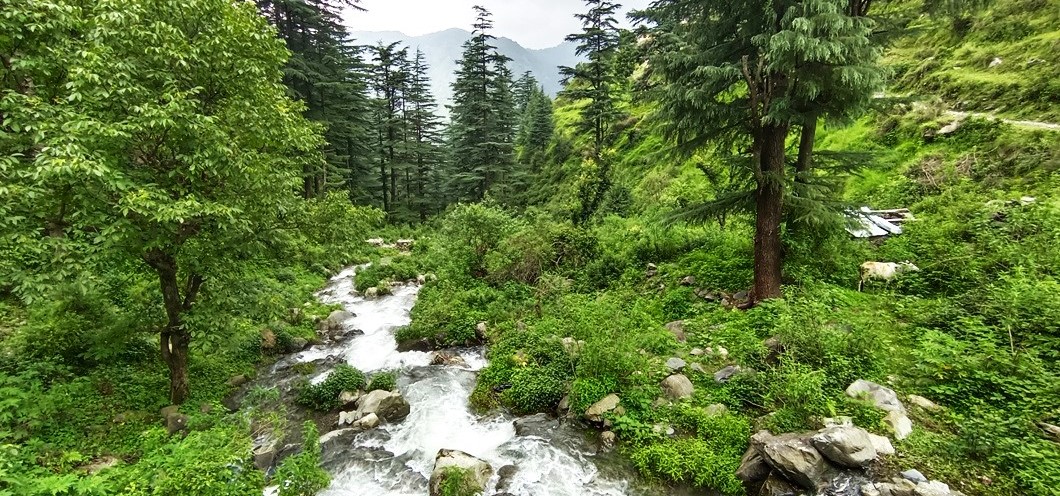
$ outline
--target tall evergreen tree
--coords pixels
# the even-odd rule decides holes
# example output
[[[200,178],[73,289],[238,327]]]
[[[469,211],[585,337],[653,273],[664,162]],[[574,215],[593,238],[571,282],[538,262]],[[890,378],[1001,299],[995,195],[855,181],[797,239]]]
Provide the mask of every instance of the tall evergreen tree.
[[[489,33],[493,25],[490,12],[481,6],[475,6],[476,20],[473,26],[473,37],[465,43],[453,86],[453,104],[451,108],[451,123],[448,131],[452,169],[449,179],[450,198],[457,200],[481,200],[500,178],[504,178],[514,162],[514,101],[511,88],[512,76],[507,67],[508,58],[498,53],[492,42],[495,38]]]
[[[539,90],[540,84],[531,71],[526,71],[515,82],[513,88],[513,95],[517,112],[520,116],[524,113],[535,91]]]
[[[406,194],[409,201],[409,209],[417,215],[420,220],[426,220],[427,216],[437,210],[441,201],[438,189],[439,178],[438,169],[442,161],[441,148],[441,121],[436,112],[437,106],[429,87],[430,82],[428,74],[429,69],[423,52],[418,48],[411,61],[411,66],[407,71],[409,76],[407,81],[405,109],[408,141],[406,145],[408,160],[411,166],[409,176],[406,177]]]
[[[284,71],[284,82],[295,97],[306,104],[306,117],[325,125],[324,151],[327,161],[322,166],[308,166],[303,173],[303,196],[307,198],[322,196],[329,188],[336,188],[356,177],[366,165],[363,161],[369,142],[367,88],[364,63],[360,56],[360,49],[354,45],[342,23],[341,13],[347,8],[360,9],[358,0],[255,0],[262,15],[272,23],[292,54]],[[351,196],[356,196],[356,187],[350,183]]]
[[[373,57],[372,84],[374,92],[373,105],[373,120],[375,131],[375,149],[374,156],[378,177],[379,197],[383,209],[389,214],[394,214],[398,193],[398,179],[403,174],[404,162],[405,123],[404,119],[405,93],[409,76],[406,72],[407,64],[407,48],[400,47],[400,43],[392,43],[388,45],[380,44],[372,48]]]
[[[620,39],[615,15],[621,5],[605,0],[586,0],[588,12],[575,15],[583,24],[583,32],[569,35],[566,40],[577,43],[576,54],[585,56],[588,60],[573,67],[560,67],[567,84],[564,92],[570,99],[588,101],[581,111],[580,130],[590,135],[589,162],[579,187],[580,206],[575,216],[575,221],[584,222],[595,213],[607,193],[611,183],[611,162],[603,154],[610,140],[610,128],[619,116],[615,101],[615,93],[618,85],[615,69],[615,57],[618,51]]]
[[[816,116],[849,116],[861,110],[881,82],[877,61],[880,51],[871,44],[872,21],[849,13],[849,0],[745,0],[726,2],[706,2],[695,0],[659,0],[639,16],[654,24],[658,51],[651,64],[662,84],[657,92],[661,111],[672,137],[686,150],[695,151],[710,143],[723,154],[736,153],[744,158],[756,183],[753,198],[755,217],[755,282],[752,294],[755,301],[781,296],[783,246],[781,236],[787,176],[786,140],[794,125],[816,123]]]

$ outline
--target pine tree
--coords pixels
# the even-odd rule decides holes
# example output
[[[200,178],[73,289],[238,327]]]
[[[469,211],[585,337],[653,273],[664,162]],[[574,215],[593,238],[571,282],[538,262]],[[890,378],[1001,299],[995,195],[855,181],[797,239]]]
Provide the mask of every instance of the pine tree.
[[[584,56],[589,60],[574,67],[560,67],[567,84],[563,94],[574,100],[589,101],[581,111],[580,130],[590,135],[591,142],[590,161],[586,165],[587,170],[579,186],[580,205],[575,215],[576,222],[585,222],[595,213],[607,193],[611,183],[611,164],[604,154],[604,150],[609,145],[611,125],[618,119],[619,113],[616,108],[615,95],[618,84],[614,64],[620,41],[615,14],[621,5],[605,0],[585,0],[589,10],[584,14],[575,14],[583,24],[583,32],[569,35],[566,39],[577,44],[576,54]]]
[[[877,62],[879,50],[871,44],[872,21],[849,13],[849,0],[745,0],[726,2],[704,2],[696,0],[659,0],[639,16],[654,24],[657,54],[652,61],[653,70],[663,83],[656,92],[669,133],[686,151],[695,151],[709,144],[723,154],[737,152],[748,166],[756,187],[752,197],[755,215],[755,282],[752,294],[754,301],[781,296],[783,246],[781,236],[787,176],[786,140],[794,125],[816,123],[816,118],[854,115],[880,84]]]
[[[398,178],[402,173],[404,165],[405,122],[404,117],[405,92],[409,76],[405,70],[407,66],[407,48],[399,48],[400,42],[387,45],[380,44],[372,48],[372,86],[374,91],[373,106],[373,121],[375,132],[375,145],[374,160],[378,175],[379,199],[384,210],[389,214],[393,214],[397,203],[398,189]]]
[[[453,200],[482,200],[498,179],[504,178],[514,162],[514,101],[511,88],[511,73],[507,68],[508,58],[498,53],[491,41],[495,38],[489,33],[493,26],[490,12],[481,6],[475,6],[476,20],[473,26],[473,38],[466,42],[453,85],[453,104],[451,108],[451,122],[448,132],[449,137],[451,169],[448,180],[449,198]]]
[[[554,130],[553,105],[551,100],[541,87],[537,87],[532,90],[521,119],[516,143],[519,154],[519,162],[531,172],[536,173],[545,160]]]
[[[513,93],[517,114],[523,115],[535,91],[539,90],[540,84],[531,71],[525,71],[515,83],[513,87]]]

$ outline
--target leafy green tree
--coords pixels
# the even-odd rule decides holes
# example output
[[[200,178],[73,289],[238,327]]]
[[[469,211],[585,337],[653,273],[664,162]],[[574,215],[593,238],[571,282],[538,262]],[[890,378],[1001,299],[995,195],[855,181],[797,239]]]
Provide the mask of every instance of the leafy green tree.
[[[453,104],[451,108],[451,122],[448,133],[451,168],[448,187],[450,200],[481,200],[494,185],[503,178],[514,162],[514,103],[511,87],[511,73],[507,68],[508,58],[498,53],[491,41],[495,38],[489,33],[493,25],[490,12],[481,6],[475,6],[476,18],[473,28],[474,37],[466,42],[453,85]]]
[[[188,398],[188,347],[198,331],[185,324],[208,283],[238,260],[255,257],[263,249],[261,242],[283,222],[283,212],[297,212],[302,170],[322,164],[320,130],[302,117],[303,106],[289,99],[280,80],[288,52],[253,4],[226,0],[105,0],[89,3],[66,1],[18,3],[4,11],[0,45],[5,67],[0,105],[0,171],[6,214],[18,218],[12,238],[28,244],[47,242],[54,250],[20,252],[50,256],[47,260],[14,266],[19,293],[43,292],[47,286],[35,286],[37,269],[105,257],[118,257],[155,274],[164,321],[159,327],[161,355],[170,372],[170,399],[177,404]]]
[[[781,228],[788,185],[786,141],[794,126],[815,127],[818,116],[848,117],[859,112],[881,82],[877,65],[880,50],[870,42],[873,23],[867,18],[849,15],[846,0],[809,0],[709,2],[686,0],[662,0],[637,16],[654,24],[656,51],[651,67],[661,83],[656,93],[668,132],[685,151],[695,151],[709,145],[724,153],[744,156],[756,186],[752,198],[755,217],[755,281],[752,295],[756,301],[781,296],[783,253]],[[812,150],[812,141],[800,145],[806,153]]]
[[[574,15],[583,22],[583,31],[567,36],[567,41],[578,43],[576,53],[589,59],[573,67],[560,67],[567,84],[563,94],[574,100],[588,100],[580,113],[579,129],[590,135],[591,145],[590,154],[592,163],[587,166],[592,172],[586,174],[579,188],[580,207],[575,216],[578,222],[585,222],[599,207],[611,185],[611,163],[604,153],[610,139],[611,126],[618,117],[615,94],[618,84],[615,69],[615,57],[619,50],[620,40],[615,14],[621,5],[605,0],[585,0],[589,8],[586,13]]]
[[[406,71],[408,53],[406,48],[399,48],[399,42],[386,45],[381,44],[372,48],[373,56],[373,64],[372,83],[375,94],[373,101],[373,122],[375,129],[375,158],[379,176],[380,196],[383,208],[388,214],[393,212],[398,193],[398,178],[404,168],[403,144],[405,139],[404,132],[404,95],[407,82],[409,76]]]

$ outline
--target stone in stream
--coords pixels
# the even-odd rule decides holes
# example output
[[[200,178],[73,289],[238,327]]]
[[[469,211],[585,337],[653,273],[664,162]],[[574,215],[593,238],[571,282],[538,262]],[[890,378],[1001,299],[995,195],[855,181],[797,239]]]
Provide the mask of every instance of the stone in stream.
[[[343,310],[337,310],[332,312],[331,312],[327,318],[322,320],[317,323],[317,329],[321,331],[337,331],[342,329],[344,322],[354,317],[353,313]]]
[[[782,477],[775,473],[769,475],[762,485],[757,496],[790,496],[799,494],[799,490]]]
[[[505,465],[498,470],[498,481],[495,490],[498,491],[507,491],[511,484],[512,480],[518,472],[518,467],[514,465]]]
[[[391,422],[398,422],[408,416],[410,412],[410,405],[403,397],[400,393],[380,390],[376,390],[365,395],[358,400],[358,408],[356,412],[358,415],[358,419],[370,414],[374,414],[379,418]]]
[[[544,413],[540,413],[533,415],[519,418],[513,421],[513,425],[518,436],[532,436],[545,437],[551,431],[559,427],[559,421]]]
[[[601,445],[605,451],[608,451],[614,448],[614,447],[617,442],[617,436],[614,432],[610,431],[605,431],[601,433],[600,438]]]
[[[443,366],[467,367],[466,361],[458,354],[448,351],[442,351],[434,352],[431,356],[430,365]]]
[[[448,479],[459,474],[462,480],[463,490],[459,494],[476,494],[484,492],[489,481],[493,474],[493,469],[488,463],[467,453],[457,450],[441,449],[436,456],[434,469],[429,480],[429,496],[442,496],[442,487]]]

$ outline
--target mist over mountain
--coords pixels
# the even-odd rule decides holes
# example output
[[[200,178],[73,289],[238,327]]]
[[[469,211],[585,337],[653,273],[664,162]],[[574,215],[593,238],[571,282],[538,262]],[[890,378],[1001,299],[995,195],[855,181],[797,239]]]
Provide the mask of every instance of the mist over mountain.
[[[418,47],[424,52],[426,60],[430,67],[431,89],[436,99],[443,107],[439,111],[444,114],[448,113],[444,107],[451,100],[451,85],[454,81],[457,62],[461,57],[464,43],[472,37],[472,33],[462,29],[455,28],[420,36],[410,36],[394,31],[370,32],[355,32],[351,33],[358,44],[373,45],[381,42],[385,44],[399,42],[410,48],[410,56]],[[561,89],[559,66],[572,66],[581,60],[576,54],[574,43],[565,42],[552,48],[538,50],[525,48],[511,39],[500,37],[493,41],[499,52],[511,58],[509,66],[516,78],[526,71],[531,71],[544,87],[546,92],[553,96]]]

